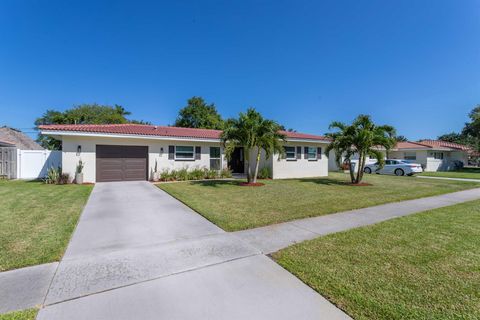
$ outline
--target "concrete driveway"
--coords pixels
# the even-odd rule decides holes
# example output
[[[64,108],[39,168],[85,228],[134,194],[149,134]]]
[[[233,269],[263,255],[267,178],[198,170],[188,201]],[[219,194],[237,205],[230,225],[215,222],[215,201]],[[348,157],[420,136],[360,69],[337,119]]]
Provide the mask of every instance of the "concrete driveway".
[[[346,315],[318,294],[256,249],[232,234],[228,234],[164,192],[147,182],[122,182],[118,183],[98,183],[94,189],[63,259],[59,265],[38,318],[44,320],[71,319],[279,319],[349,319]]]

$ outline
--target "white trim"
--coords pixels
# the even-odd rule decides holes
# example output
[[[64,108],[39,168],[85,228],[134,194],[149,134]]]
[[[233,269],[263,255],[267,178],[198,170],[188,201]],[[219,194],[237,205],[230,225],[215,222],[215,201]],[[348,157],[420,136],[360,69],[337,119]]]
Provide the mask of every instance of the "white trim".
[[[172,136],[157,136],[149,135],[127,134],[103,133],[94,132],[74,131],[68,131],[54,130],[52,131],[46,130],[41,132],[42,135],[59,136],[76,136],[95,137],[118,138],[135,138],[140,139],[163,140],[193,141],[214,142],[219,143],[223,141],[221,139],[205,138],[184,137]],[[301,139],[295,138],[287,138],[286,141],[289,142],[296,142],[319,143],[328,144],[331,142],[327,140]]]

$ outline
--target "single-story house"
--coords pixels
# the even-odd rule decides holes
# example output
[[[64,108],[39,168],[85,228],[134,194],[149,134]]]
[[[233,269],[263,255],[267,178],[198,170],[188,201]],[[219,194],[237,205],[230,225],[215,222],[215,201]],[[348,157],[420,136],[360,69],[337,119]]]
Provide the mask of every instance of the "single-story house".
[[[471,151],[471,148],[460,144],[438,140],[424,140],[417,142],[398,142],[396,146],[388,152],[388,158],[411,160],[423,166],[424,171],[445,171],[457,169],[457,164],[461,162],[464,165],[468,165],[469,152]]]
[[[62,170],[73,177],[80,159],[84,164],[84,182],[92,182],[152,179],[153,173],[168,169],[182,169],[205,168],[218,170],[229,167],[234,173],[246,173],[245,155],[243,148],[236,149],[230,160],[226,159],[220,136],[222,131],[216,130],[172,127],[134,124],[119,124],[97,125],[83,124],[85,125],[40,125],[41,133],[62,140]],[[286,135],[285,154],[281,159],[276,155],[266,159],[263,151],[259,168],[268,167],[273,179],[328,176],[328,159],[323,152],[330,141],[326,137],[294,132],[281,132]],[[248,157],[254,160],[254,150]]]

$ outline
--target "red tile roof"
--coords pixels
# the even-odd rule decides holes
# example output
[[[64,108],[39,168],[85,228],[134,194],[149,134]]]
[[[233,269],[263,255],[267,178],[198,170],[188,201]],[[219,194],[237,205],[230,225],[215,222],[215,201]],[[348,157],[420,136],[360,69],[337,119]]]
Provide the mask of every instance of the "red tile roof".
[[[315,135],[300,133],[296,132],[280,131],[280,133],[284,134],[287,138],[296,139],[316,140],[325,140],[329,141],[330,139],[324,136]]]
[[[431,147],[419,143],[407,141],[405,142],[397,142],[395,149],[431,149]]]
[[[472,149],[467,146],[455,143],[438,140],[423,140],[419,142],[409,142],[411,141],[403,142],[398,142],[395,148],[400,150],[403,149],[425,149],[448,150],[452,150],[471,151]]]
[[[189,138],[212,139],[219,139],[222,132],[221,130],[187,128],[149,125],[133,124],[104,124],[100,125],[90,124],[81,124],[77,125],[73,124],[67,124],[63,125],[40,125],[39,128],[43,131],[59,131],[95,133],[118,134],[156,136]],[[328,138],[321,136],[291,132],[281,131],[289,138],[295,139],[318,140],[328,140]]]
[[[467,151],[472,149],[471,148],[467,146],[461,144],[450,142],[438,140],[423,140],[419,142],[422,143],[420,144],[427,145],[433,147],[439,147],[455,149]]]

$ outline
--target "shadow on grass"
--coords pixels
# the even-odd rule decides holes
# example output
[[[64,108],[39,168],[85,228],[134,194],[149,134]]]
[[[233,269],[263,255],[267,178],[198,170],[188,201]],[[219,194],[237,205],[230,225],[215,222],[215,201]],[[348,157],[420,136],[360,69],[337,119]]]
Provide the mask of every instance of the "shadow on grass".
[[[244,182],[241,180],[203,180],[201,181],[197,181],[189,182],[192,184],[207,187],[211,187],[230,186],[240,186],[240,183]]]
[[[351,184],[350,180],[346,181],[328,178],[305,178],[301,179],[296,180],[300,182],[305,182],[318,184],[332,186],[332,185],[343,186],[350,186]]]

